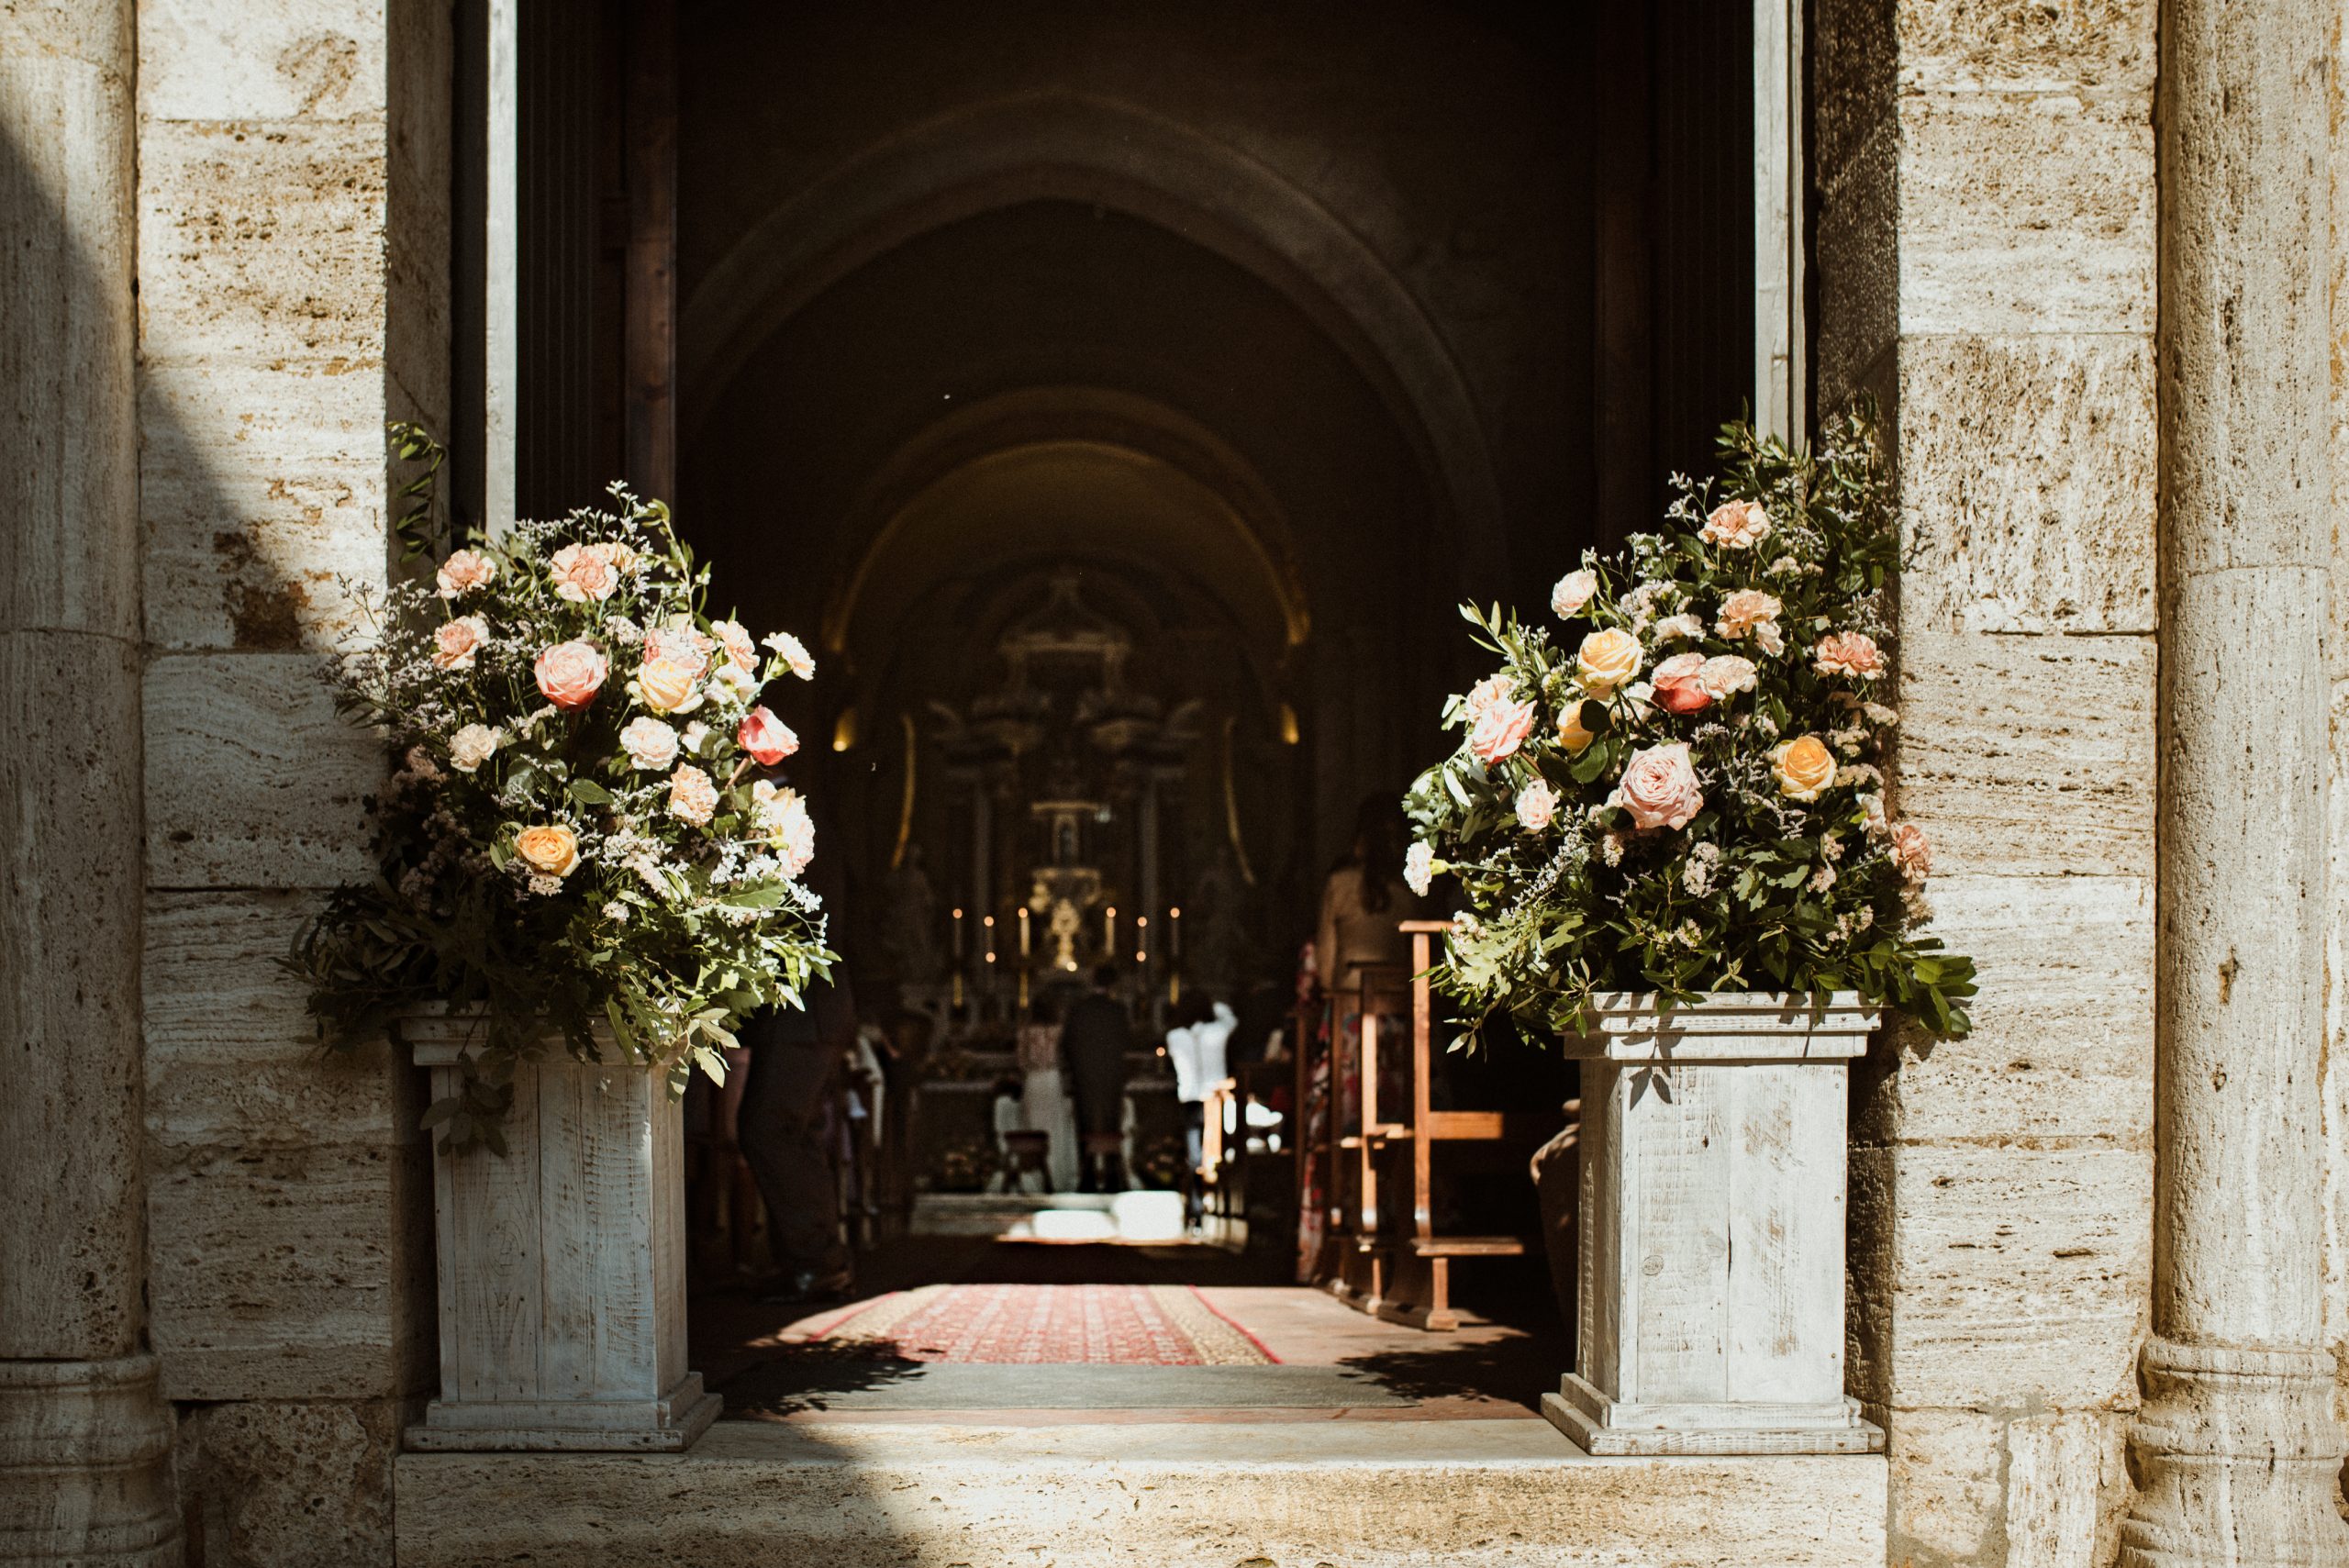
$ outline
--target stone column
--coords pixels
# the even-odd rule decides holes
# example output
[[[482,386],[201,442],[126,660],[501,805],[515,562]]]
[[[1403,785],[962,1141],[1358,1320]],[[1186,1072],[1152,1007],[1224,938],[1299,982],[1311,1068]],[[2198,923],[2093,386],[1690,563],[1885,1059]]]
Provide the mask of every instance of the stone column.
[[[133,51],[131,0],[0,9],[0,1051],[6,1052],[0,1104],[0,1560],[159,1564],[179,1561],[169,1422],[146,1347],[140,971],[144,887],[139,550],[134,388]]]
[[[2331,1416],[2332,1362],[2321,1347],[2321,1111],[2327,744],[2322,628],[2328,606],[2327,41],[2333,17],[2319,0],[2169,0],[2160,23],[2160,303],[2161,662],[2154,1331],[2142,1362],[2146,1404],[2132,1438],[2141,1489],[2123,1530],[2124,1565],[2349,1564],[2349,1532],[2332,1506],[2344,1443]]]

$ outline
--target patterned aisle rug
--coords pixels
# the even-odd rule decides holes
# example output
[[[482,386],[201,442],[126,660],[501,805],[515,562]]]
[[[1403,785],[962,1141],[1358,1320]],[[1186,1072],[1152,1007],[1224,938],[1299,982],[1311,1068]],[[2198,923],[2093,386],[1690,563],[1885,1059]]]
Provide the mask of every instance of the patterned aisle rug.
[[[918,1362],[1168,1366],[1263,1365],[1278,1362],[1261,1341],[1209,1304],[1197,1289],[1188,1285],[956,1284],[930,1285],[884,1296],[822,1325],[808,1335],[807,1341]]]

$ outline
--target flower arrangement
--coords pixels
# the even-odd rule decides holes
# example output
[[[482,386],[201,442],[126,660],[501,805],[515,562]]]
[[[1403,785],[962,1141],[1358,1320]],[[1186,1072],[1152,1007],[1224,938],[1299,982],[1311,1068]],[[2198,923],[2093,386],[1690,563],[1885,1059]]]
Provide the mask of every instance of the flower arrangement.
[[[1855,992],[1945,1038],[1965,1034],[1974,964],[1919,935],[1931,851],[1921,828],[1890,815],[1881,765],[1895,713],[1884,599],[1898,548],[1870,412],[1859,407],[1831,420],[1808,455],[1734,423],[1720,437],[1724,476],[1700,485],[1675,475],[1664,528],[1604,560],[1593,552],[1555,585],[1550,607],[1564,631],[1469,606],[1462,610],[1502,667],[1446,706],[1445,724],[1463,732],[1457,751],[1417,779],[1405,804],[1419,831],[1405,874],[1422,895],[1436,873],[1455,875],[1465,906],[1434,980],[1479,1025],[1499,1012],[1537,1029],[1586,1030],[1598,993],[1639,991],[1684,1004],[1711,991]]]
[[[707,613],[707,574],[674,534],[665,507],[613,485],[611,509],[584,509],[443,551],[429,528],[429,497],[400,525],[413,553],[432,557],[432,573],[357,598],[373,638],[330,670],[341,714],[384,735],[397,766],[371,806],[376,875],[337,890],[300,938],[290,964],[307,983],[323,1037],[344,1045],[383,1036],[397,1011],[437,1002],[482,1008],[485,1029],[459,1095],[433,1104],[424,1120],[455,1146],[481,1140],[498,1148],[514,1065],[557,1032],[581,1058],[599,1058],[598,1030],[680,1093],[696,1064],[719,1080],[739,1019],[767,1005],[797,1006],[803,986],[830,964],[819,900],[799,882],[816,850],[807,801],[769,776],[798,742],[759,696],[782,673],[812,679],[814,661],[788,634],[755,640],[740,623]],[[395,426],[404,456],[439,456],[423,432]]]

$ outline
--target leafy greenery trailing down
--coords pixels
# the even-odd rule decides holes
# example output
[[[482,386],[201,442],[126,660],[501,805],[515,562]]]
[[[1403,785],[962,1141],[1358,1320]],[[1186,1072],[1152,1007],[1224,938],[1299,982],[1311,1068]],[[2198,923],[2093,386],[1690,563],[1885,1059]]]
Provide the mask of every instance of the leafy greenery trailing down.
[[[462,1092],[434,1103],[424,1120],[453,1146],[483,1141],[498,1150],[515,1066],[557,1035],[589,1061],[609,1047],[681,1092],[695,1064],[719,1079],[740,1018],[768,1005],[792,1006],[831,962],[819,900],[799,882],[815,849],[807,803],[771,775],[798,742],[759,699],[763,684],[785,672],[810,679],[815,665],[798,640],[780,633],[756,644],[740,624],[707,614],[707,573],[674,534],[665,507],[613,485],[611,509],[584,509],[445,551],[430,484],[442,450],[423,430],[395,426],[395,450],[429,466],[402,494],[412,504],[397,528],[411,556],[431,558],[433,573],[357,596],[374,637],[329,672],[343,716],[384,736],[396,768],[371,804],[375,874],[339,889],[300,937],[289,965],[306,981],[322,1037],[340,1045],[384,1038],[398,1013],[434,1004],[480,1012],[482,1038],[467,1050]]]
[[[1406,802],[1419,834],[1407,870],[1422,893],[1432,874],[1453,874],[1466,907],[1435,981],[1478,1025],[1501,1013],[1538,1030],[1582,1031],[1598,993],[1648,991],[1684,1004],[1709,991],[1855,992],[1945,1038],[1966,1033],[1974,963],[1916,934],[1931,851],[1920,829],[1889,816],[1880,765],[1894,724],[1884,604],[1898,546],[1871,412],[1863,406],[1832,419],[1807,455],[1733,423],[1720,436],[1721,478],[1699,485],[1677,475],[1664,527],[1604,560],[1590,551],[1553,594],[1562,632],[1467,605],[1462,611],[1502,667],[1446,707],[1445,723],[1463,731],[1460,748],[1417,780]]]

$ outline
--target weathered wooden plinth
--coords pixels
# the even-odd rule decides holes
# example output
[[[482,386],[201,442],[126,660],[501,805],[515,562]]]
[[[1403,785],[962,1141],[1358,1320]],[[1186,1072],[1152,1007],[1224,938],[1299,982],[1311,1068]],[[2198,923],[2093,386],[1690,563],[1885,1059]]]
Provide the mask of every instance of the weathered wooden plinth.
[[[441,1392],[406,1437],[411,1450],[681,1451],[715,1419],[721,1404],[687,1368],[681,1109],[653,1075],[627,1065],[582,1063],[557,1047],[517,1073],[504,1157],[479,1147],[456,1153],[436,1147],[434,1163]],[[461,1018],[406,1019],[401,1030],[418,1064],[432,1069],[435,1097],[453,1092],[461,1080],[460,1053],[477,1026]]]
[[[1543,1403],[1548,1418],[1592,1455],[1878,1452],[1884,1436],[1843,1393],[1846,1062],[1865,1052],[1876,1016],[1847,993],[1810,1001],[1761,994],[1719,994],[1698,1006],[1664,1013],[1646,995],[1604,997],[1598,1032],[1567,1045],[1584,1062],[1578,1366]]]

